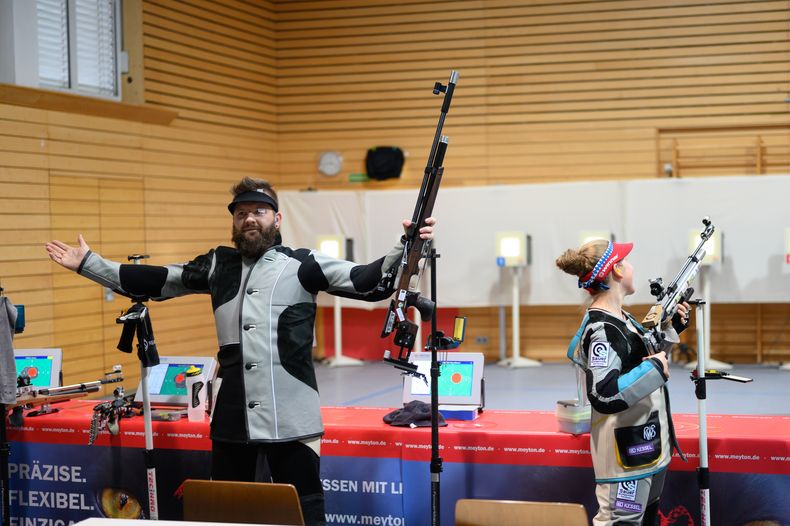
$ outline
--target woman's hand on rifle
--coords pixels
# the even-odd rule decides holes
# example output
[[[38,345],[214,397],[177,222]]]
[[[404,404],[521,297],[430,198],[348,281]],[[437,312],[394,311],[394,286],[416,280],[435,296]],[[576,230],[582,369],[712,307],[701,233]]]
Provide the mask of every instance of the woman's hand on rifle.
[[[645,357],[641,360],[655,359],[659,361],[662,367],[665,378],[669,379],[670,374],[669,369],[667,356],[665,351],[662,351]]]
[[[78,247],[73,247],[60,241],[56,240],[46,243],[46,250],[51,260],[72,271],[76,271],[90,249],[89,246],[81,234],[78,237]]]
[[[691,308],[688,302],[682,302],[677,305],[677,309],[671,320],[671,324],[675,331],[679,334],[687,328],[689,324],[690,312]]]
[[[435,218],[431,217],[426,218],[425,222],[427,226],[420,228],[420,238],[424,240],[432,240],[434,236],[433,235],[434,227],[437,222]],[[405,231],[408,231],[408,229],[411,225],[412,221],[408,219],[404,219],[402,223]]]

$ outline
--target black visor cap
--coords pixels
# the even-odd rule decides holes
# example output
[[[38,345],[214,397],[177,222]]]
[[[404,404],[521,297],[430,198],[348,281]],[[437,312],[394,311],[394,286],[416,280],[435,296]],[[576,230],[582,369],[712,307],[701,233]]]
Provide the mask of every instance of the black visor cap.
[[[264,203],[270,205],[273,209],[275,213],[279,211],[277,201],[269,195],[261,191],[248,191],[237,195],[227,207],[230,213],[233,214],[236,206],[238,203],[245,202]]]

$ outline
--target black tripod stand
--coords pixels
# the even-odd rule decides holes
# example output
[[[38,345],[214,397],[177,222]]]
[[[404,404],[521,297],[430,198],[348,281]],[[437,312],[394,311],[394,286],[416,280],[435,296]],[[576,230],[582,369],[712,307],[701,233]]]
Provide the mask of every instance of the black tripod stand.
[[[431,365],[430,369],[431,385],[430,389],[431,409],[431,459],[430,463],[431,483],[431,526],[438,526],[440,522],[440,474],[442,470],[442,459],[439,455],[439,409],[438,387],[440,374],[440,370],[437,353],[437,344],[439,340],[437,325],[437,294],[436,289],[437,285],[436,260],[440,257],[435,248],[431,248],[429,256],[431,289],[431,299],[433,303],[433,313],[431,319],[431,334],[428,340],[428,344],[431,354]]]
[[[117,347],[122,352],[131,353],[133,340],[136,334],[137,342],[136,346],[141,368],[141,384],[143,403],[145,446],[145,457],[149,511],[149,518],[154,520],[158,519],[157,493],[150,400],[149,395],[148,378],[149,368],[160,363],[148,309],[145,304],[150,298],[146,296],[131,296],[133,304],[126,312],[116,319],[116,323],[123,324],[122,334]],[[136,264],[140,264],[140,260],[150,257],[146,255],[135,254],[127,257]]]
[[[437,95],[441,93],[445,94],[435,134],[426,165],[423,179],[411,223],[404,237],[404,248],[400,266],[400,275],[394,298],[390,303],[381,337],[385,338],[395,331],[394,344],[400,348],[396,358],[388,350],[384,352],[384,360],[407,374],[424,379],[422,373],[417,372],[417,366],[409,360],[419,327],[406,318],[407,309],[414,306],[424,320],[431,315],[432,331],[428,346],[431,350],[431,411],[432,423],[431,493],[432,525],[439,526],[439,480],[442,469],[442,460],[439,456],[438,429],[438,379],[440,375],[437,354],[440,338],[436,322],[436,270],[435,261],[439,257],[431,246],[431,241],[422,239],[419,231],[431,216],[443,173],[443,160],[450,140],[441,133],[459,75],[454,70],[446,87],[437,81],[432,92]],[[411,287],[412,278],[421,274],[420,261],[424,257],[430,259],[431,269],[431,300],[427,300]],[[387,275],[387,289],[394,283],[396,272]]]

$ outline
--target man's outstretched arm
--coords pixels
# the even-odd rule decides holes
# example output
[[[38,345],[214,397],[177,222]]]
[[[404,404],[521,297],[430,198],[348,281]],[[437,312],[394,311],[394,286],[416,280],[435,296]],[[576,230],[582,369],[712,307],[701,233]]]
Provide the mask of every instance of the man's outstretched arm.
[[[156,299],[165,299],[191,293],[208,292],[208,277],[211,266],[212,253],[202,256],[185,265],[176,265],[160,266],[121,264],[104,258],[92,251],[82,235],[78,235],[78,246],[72,246],[58,240],[54,240],[46,244],[46,250],[51,260],[100,284],[124,294],[146,296]]]

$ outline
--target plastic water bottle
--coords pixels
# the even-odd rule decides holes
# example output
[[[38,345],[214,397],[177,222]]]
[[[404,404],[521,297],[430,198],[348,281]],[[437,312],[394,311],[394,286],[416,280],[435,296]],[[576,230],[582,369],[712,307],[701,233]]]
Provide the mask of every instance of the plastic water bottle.
[[[187,415],[189,421],[203,421],[205,417],[206,407],[206,390],[205,379],[201,368],[192,365],[185,371],[186,377],[187,399]]]

